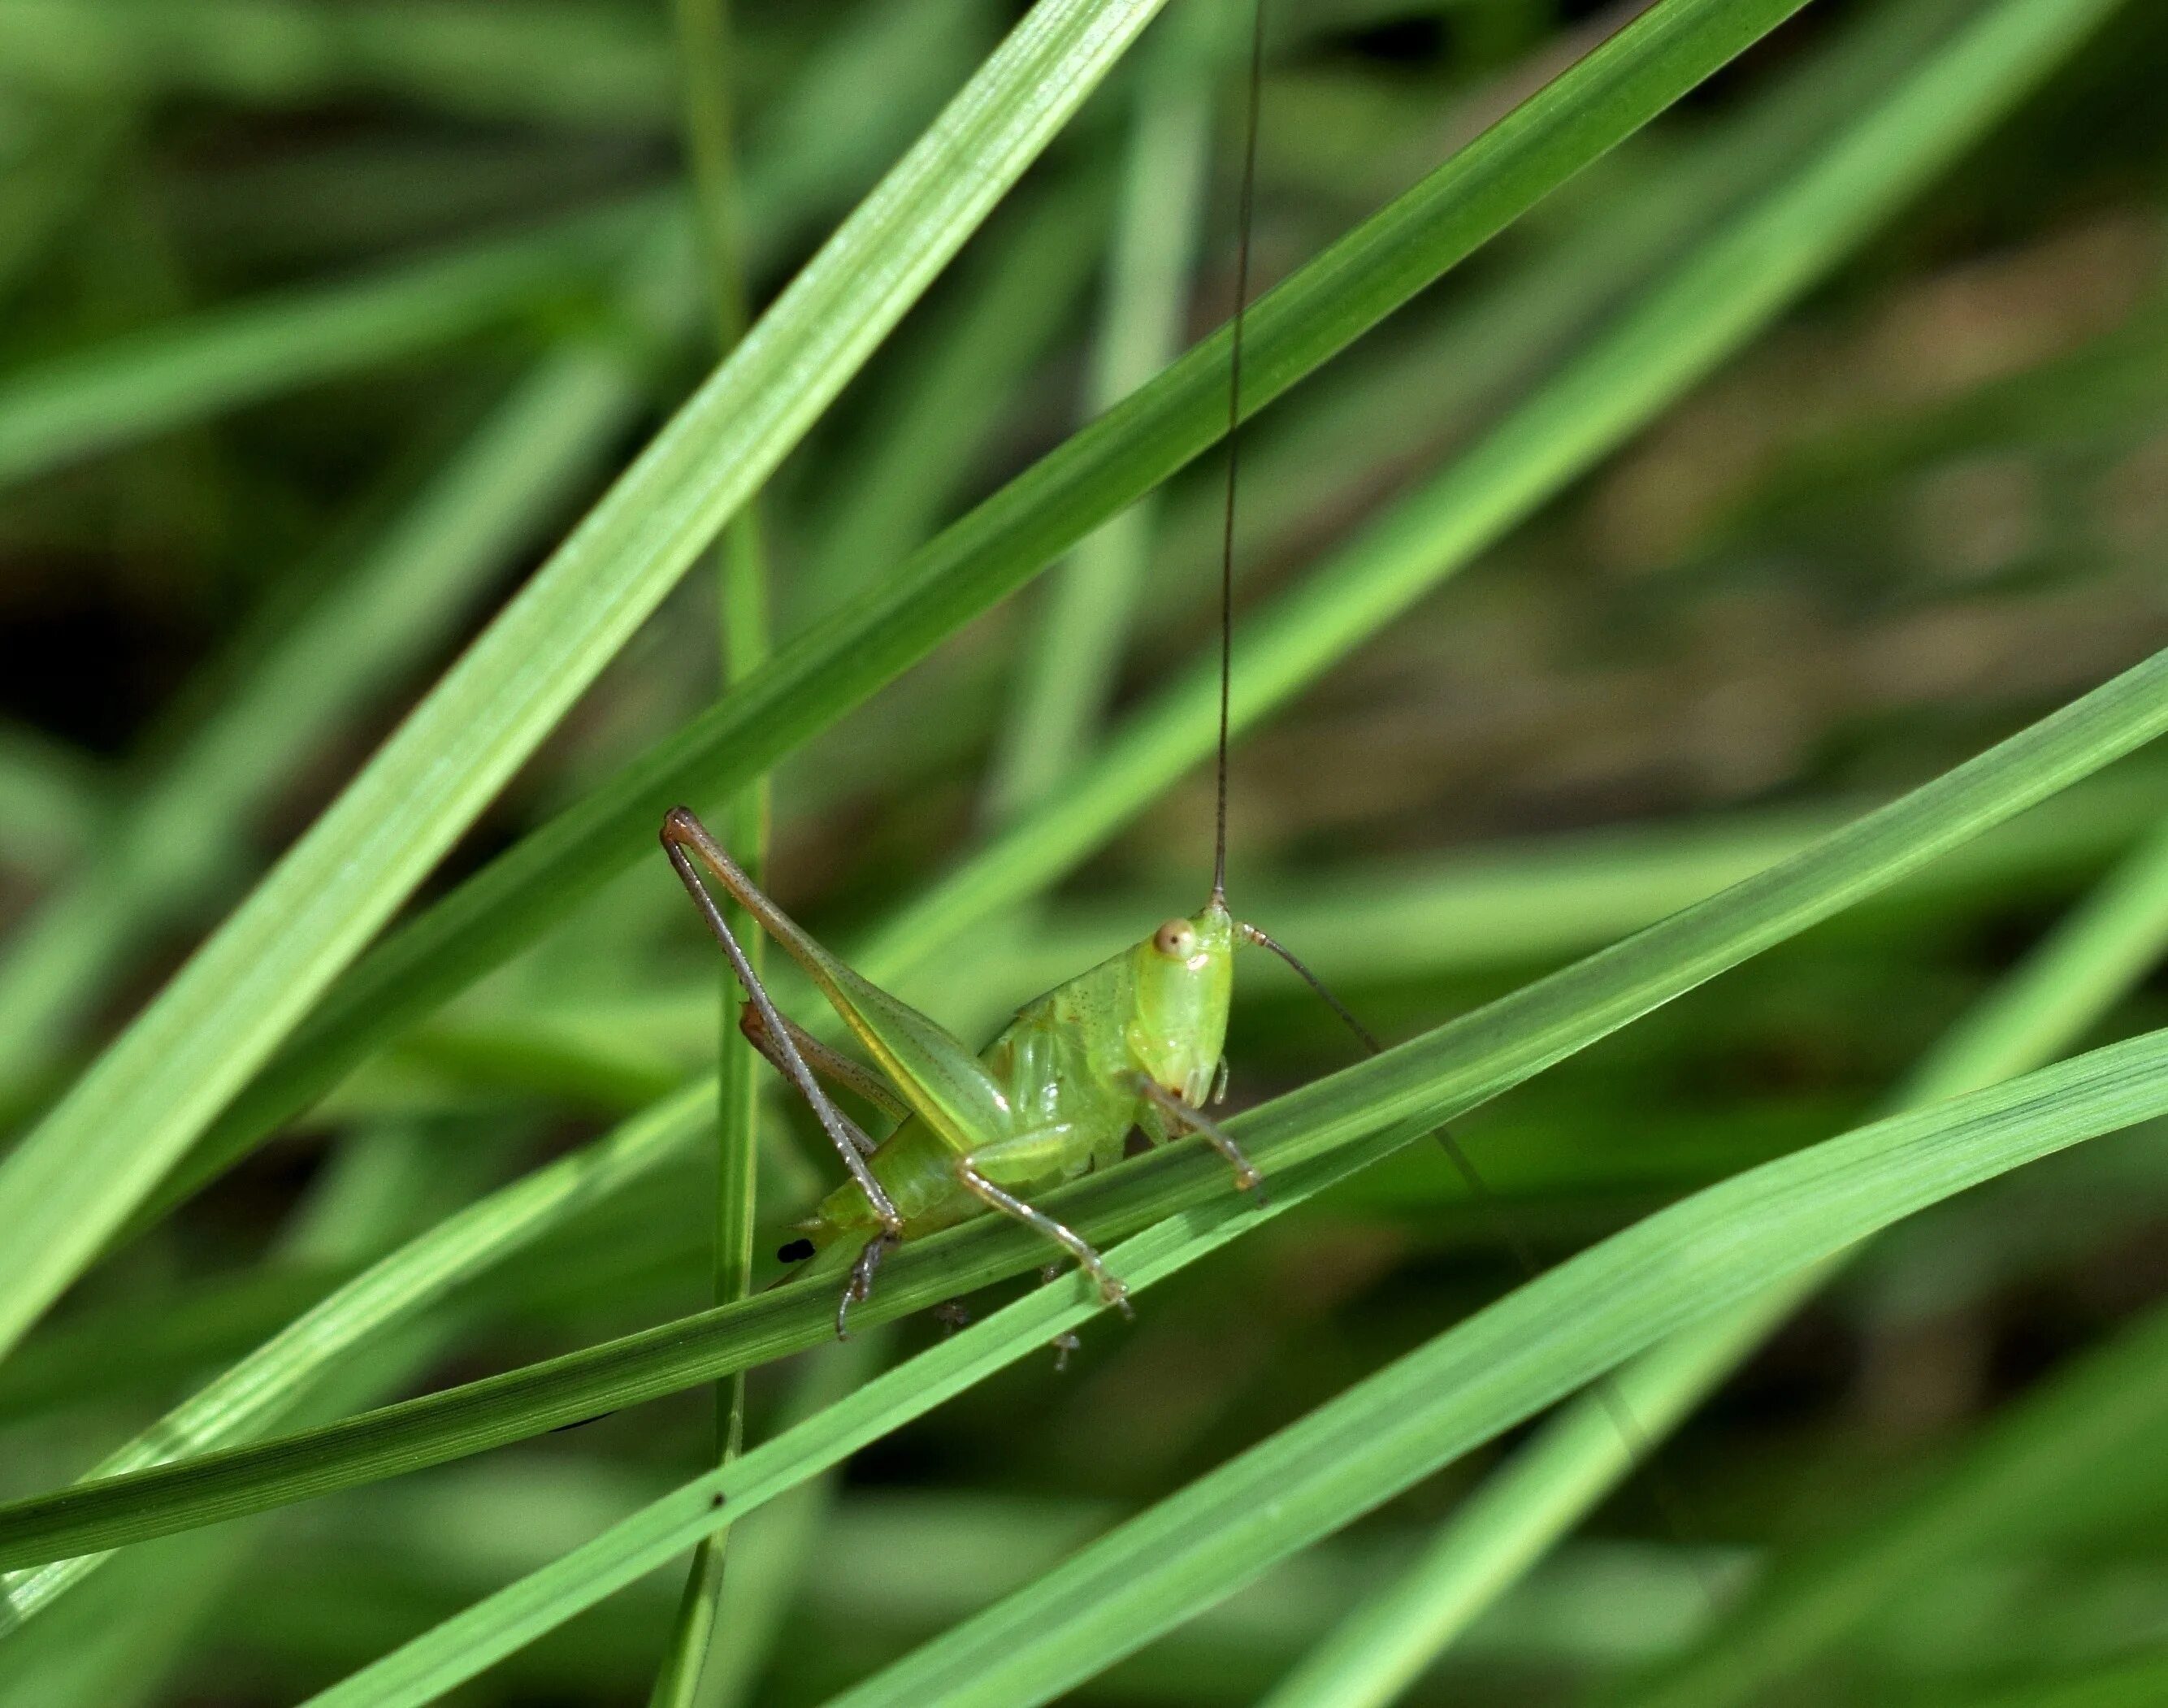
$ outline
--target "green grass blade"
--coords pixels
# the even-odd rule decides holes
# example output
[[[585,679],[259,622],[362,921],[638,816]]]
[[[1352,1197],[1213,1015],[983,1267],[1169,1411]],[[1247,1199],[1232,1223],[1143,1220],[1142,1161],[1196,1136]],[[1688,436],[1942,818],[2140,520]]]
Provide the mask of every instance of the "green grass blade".
[[[2162,825],[2014,972],[1996,986],[1939,1045],[1902,1094],[1916,1102],[1982,1085],[2051,1059],[2078,1042],[2149,973],[2168,945],[2168,825]]]
[[[1981,1700],[1980,1708],[2150,1708],[2168,1696],[2168,1652],[2122,1659],[2082,1670],[2074,1669],[2057,1680],[2004,1691]]]
[[[291,289],[274,297],[222,307],[0,374],[0,484],[22,480],[134,439],[311,383],[385,363],[507,321],[551,299],[598,286],[656,231],[664,205],[642,199],[517,235],[376,270],[342,284]]]
[[[379,269],[353,280],[290,289],[263,299],[225,306],[21,369],[0,383],[0,482],[38,472],[58,463],[444,342],[605,279],[613,261],[662,225],[678,225],[679,199],[667,193],[520,235]],[[906,11],[850,20],[778,104],[748,169],[745,201],[754,262],[764,264],[862,183],[870,162],[885,157],[910,141],[897,125],[938,104],[941,91],[920,86],[963,62],[973,0],[943,0]],[[888,74],[889,101],[843,104],[837,91],[861,82],[871,64]],[[47,10],[42,0],[0,6],[0,49],[12,21]],[[317,14],[271,0],[271,10],[300,28]],[[143,8],[137,28],[167,18],[167,8]],[[77,9],[64,0],[50,13],[73,25]]]
[[[997,1708],[1049,1700],[1248,1582],[1262,1570],[1598,1376],[1671,1328],[1904,1216],[2031,1159],[2168,1111],[2168,1033],[2152,1034],[1994,1089],[1831,1140],[1712,1188],[1591,1249],[1427,1344],[1079,1552],[1055,1570],[837,1700],[852,1705],[978,1703]],[[1071,1287],[1047,1288],[940,1345],[727,1469],[692,1483],[315,1700],[320,1708],[384,1708],[422,1701],[666,1560],[690,1542],[924,1411],[1091,1313]],[[1142,1236],[1116,1255],[1123,1272],[1147,1285],[1193,1257],[1199,1239],[1171,1225]],[[1257,1218],[1233,1210],[1214,1232],[1218,1244]]]
[[[1874,893],[2168,729],[2168,653],[2165,651],[1951,772],[1783,862],[1599,952],[1379,1056],[1279,1099],[1232,1123],[1252,1159],[1272,1178],[1390,1124],[1427,1132],[1754,955]],[[822,1342],[832,1331],[832,1300],[812,1289],[787,1287],[585,1350],[288,1438],[0,1507],[0,1566],[27,1566],[284,1504],[534,1435]],[[1227,1194],[1224,1164],[1204,1147],[1176,1144],[1063,1189],[1045,1207],[1100,1244],[1185,1210],[1197,1214]],[[861,1311],[869,1323],[933,1305],[1043,1261],[1043,1244],[1029,1229],[988,1219],[906,1244],[884,1265],[881,1286]]]
[[[423,1702],[729,1524],[804,1483],[869,1444],[1007,1365],[1042,1350],[1052,1337],[1096,1314],[1094,1299],[1065,1281],[1047,1286],[871,1381],[791,1430],[651,1504],[579,1549],[311,1700],[316,1708],[355,1708]],[[1189,1217],[1145,1233],[1109,1254],[1135,1288],[1148,1286],[1260,1223],[1289,1209],[1414,1136],[1393,1132],[1371,1137],[1284,1179],[1271,1202],[1260,1207],[1226,1194]]]
[[[752,491],[1150,19],[1156,0],[1042,0],[921,141],[842,227],[767,314],[276,868],[61,1102],[0,1166],[0,1350],[17,1341],[428,873]]]
[[[242,1558],[262,1538],[239,1528],[134,1552],[103,1573],[93,1592],[71,1603],[63,1615],[24,1631],[12,1615],[8,1584],[0,1581],[0,1701],[36,1703],[42,1708],[118,1708],[154,1694],[166,1669],[219,1598]],[[359,1131],[339,1144],[321,1175],[279,1232],[275,1249],[281,1263],[338,1265],[365,1261],[476,1183],[480,1155],[444,1156],[429,1134],[404,1123]],[[339,1361],[310,1398],[309,1413],[321,1418],[376,1401],[417,1373],[442,1331],[433,1325]],[[178,1582],[161,1576],[177,1568],[186,1575]],[[50,1569],[67,1573],[80,1562]]]
[[[2017,1543],[2071,1506],[2101,1508],[2101,1491],[2143,1479],[2168,1423],[2168,1311],[2155,1310],[2047,1382],[1990,1425],[1951,1469],[1877,1521],[1823,1542],[1799,1559],[1772,1562],[1772,1571],[1684,1658],[1647,1687],[1619,1693],[1639,1708],[1762,1701],[1777,1683],[1845,1635],[1949,1569],[1998,1546]]]
[[[1836,1556],[1759,1589],[1655,1682],[1629,1695],[1639,1705],[1739,1701],[1825,1646],[1886,1594],[1892,1570],[1912,1578],[1911,1563],[1942,1563],[1969,1551],[1971,1522],[1990,1523],[2013,1501],[2029,1498],[2041,1480],[2065,1474],[2032,1420],[2036,1412],[2064,1421],[2071,1413],[2059,1382],[2000,1425],[1983,1459],[1957,1473],[1958,1504],[1944,1488],[1932,1490],[1865,1539],[1833,1546]],[[2069,1047],[2140,983],[2168,947],[2168,825],[2164,825],[1941,1042],[1901,1094],[1911,1103],[1951,1095],[2020,1072]],[[2162,1331],[2139,1328],[2102,1359],[2129,1384],[2124,1403],[2109,1407],[2066,1438],[2071,1454],[2112,1451],[2129,1430],[2145,1430],[2155,1408],[2168,1404],[2168,1366],[2144,1375]],[[1757,1313],[1764,1332],[1797,1306],[1800,1289]],[[2086,1364],[2068,1379],[2088,1398],[2100,1389]],[[1711,1367],[1693,1401],[1730,1370],[1727,1364]]]
[[[85,1473],[85,1480],[109,1477],[191,1456],[259,1434],[353,1355],[356,1348],[415,1321],[459,1283],[484,1270],[685,1150],[710,1127],[714,1090],[709,1084],[678,1094],[608,1134],[476,1201],[369,1265]],[[91,1553],[0,1581],[0,1636],[43,1611],[113,1556]]]
[[[1237,729],[1256,720],[1380,630],[1706,375],[1974,141],[2112,7],[2113,0],[2053,0],[2053,3],[2001,7],[1827,142],[1799,169],[1696,247],[1481,440],[1235,634],[1230,718]],[[1097,757],[1041,809],[1007,830],[922,897],[858,954],[872,977],[892,976],[1065,871],[1140,805],[1213,750],[1220,692],[1215,660],[1203,660],[1118,730]]]
[[[649,852],[660,814],[677,799],[725,794],[837,718],[1218,438],[1225,427],[1224,331],[930,543],[881,591],[789,645],[762,676],[536,833],[383,946],[332,993],[287,1050],[220,1122],[182,1176],[189,1184],[206,1180],[316,1098],[378,1045],[536,935],[569,904]],[[1799,8],[1804,0],[1667,0],[1552,82],[1405,195],[1258,300],[1246,332],[1245,403],[1258,409],[1501,229],[1556,184],[1617,143]]]
[[[728,0],[678,0],[675,19],[683,57],[686,144],[703,243],[717,351],[725,356],[743,338],[748,310],[736,133],[734,26]],[[725,1306],[751,1293],[754,1266],[763,1064],[735,1023],[739,999],[734,971],[720,968],[710,1302]],[[720,679],[725,692],[758,669],[771,651],[769,578],[758,509],[751,503],[725,529],[715,554]],[[693,1708],[713,1635],[724,1618],[725,1536],[704,1538],[696,1551],[650,1698],[651,1708]],[[720,829],[754,884],[766,883],[771,798],[767,778],[757,777],[725,803]],[[724,1378],[714,1392],[715,1463],[728,1464],[742,1448],[746,1414],[746,1377],[741,1371]],[[757,980],[766,959],[763,934],[743,907],[726,901],[725,912]]]
[[[215,711],[140,789],[86,864],[12,931],[0,950],[0,1086],[35,1068],[102,993],[136,942],[187,915],[238,858],[247,820],[279,788],[355,701],[436,641],[473,589],[539,525],[548,504],[592,463],[646,395],[638,347],[656,338],[675,342],[691,323],[697,295],[683,236],[657,208],[655,234],[621,281],[624,325],[545,355],[421,492],[338,590],[326,597],[222,696]],[[830,139],[814,166],[789,162],[795,204],[785,208],[774,193],[786,163],[772,155],[761,163],[761,193],[748,186],[748,246],[770,253],[885,149],[886,128],[859,124]],[[8,741],[0,739],[0,837],[7,834],[11,809],[24,814],[24,835],[71,835],[78,851],[88,844],[88,826],[38,784],[30,750],[11,768]],[[836,66],[854,66],[868,45],[912,51],[911,64],[924,63],[922,27],[904,34],[876,19],[877,28],[842,35],[784,98],[785,118],[826,106]]]
[[[757,1700],[754,1696],[802,1588],[817,1583],[832,1566],[841,1467],[768,1504],[745,1525],[730,1529],[731,1573],[724,1615],[715,1632],[698,1699],[699,1708],[731,1708]],[[895,1330],[884,1325],[854,1334],[806,1363],[776,1418],[778,1435],[814,1417],[861,1387],[892,1361]]]
[[[95,761],[67,750],[28,727],[0,724],[0,861],[40,876],[86,851],[107,811],[110,780],[102,776]]]
[[[954,297],[894,388],[896,407],[879,412],[873,447],[847,473],[822,480],[834,494],[825,508],[828,517],[794,578],[805,591],[794,597],[794,608],[825,613],[879,581],[926,538],[973,472],[974,460],[1014,400],[1018,384],[1052,345],[1085,283],[1104,215],[1103,188],[1095,172],[1080,184],[1058,186],[1017,211],[1013,228],[996,233],[991,253],[960,263]]]
[[[339,582],[254,660],[215,710],[141,789],[69,878],[0,944],[0,1084],[38,1069],[74,1032],[142,941],[196,913],[244,860],[250,823],[367,698],[444,641],[487,585],[532,538],[633,417],[646,391],[644,376],[620,345],[583,342],[547,358],[513,388]],[[656,265],[683,267],[677,254],[656,254]]]

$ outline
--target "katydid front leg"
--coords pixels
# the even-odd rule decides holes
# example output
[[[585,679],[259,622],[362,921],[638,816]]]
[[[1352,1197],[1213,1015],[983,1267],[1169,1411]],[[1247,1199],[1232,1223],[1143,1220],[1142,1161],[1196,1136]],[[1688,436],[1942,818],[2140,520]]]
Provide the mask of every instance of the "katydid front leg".
[[[1223,1155],[1235,1170],[1237,1188],[1257,1192],[1261,1202],[1262,1177],[1232,1137],[1199,1111],[1145,1075],[1138,1075],[1137,1090],[1165,1122],[1198,1134]]]

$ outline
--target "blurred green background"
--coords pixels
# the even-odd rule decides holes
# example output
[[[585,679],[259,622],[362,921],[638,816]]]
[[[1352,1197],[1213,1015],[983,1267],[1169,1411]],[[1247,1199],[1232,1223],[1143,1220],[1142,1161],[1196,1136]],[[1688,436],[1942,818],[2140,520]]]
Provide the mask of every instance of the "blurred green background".
[[[0,1113],[13,1130],[48,1104],[335,793],[712,361],[682,229],[679,54],[651,0],[0,0]],[[2127,4],[1741,353],[1237,745],[1230,778],[1235,905],[1305,955],[1390,1039],[1437,1023],[1751,873],[2168,644],[2168,17]],[[1631,1693],[1771,1563],[1839,1547],[1964,1459],[2086,1350],[2168,1297],[2168,1148],[2144,1128],[2038,1165],[1894,1229],[1412,1688],[1407,1700],[1544,1705]],[[853,1460],[782,1536],[732,1557],[773,1602],[773,1641],[747,1641],[737,1700],[813,1701],[1034,1577],[1078,1542],[1279,1427],[1519,1279],[1443,1157],[1411,1150],[1095,1324],[1065,1373],[1028,1360]],[[354,1076],[156,1230],[119,1250],[0,1371],[0,1498],[65,1483],[340,1280],[486,1188],[603,1130],[713,1057],[719,967],[658,855]],[[759,503],[779,629],[837,607],[1225,315],[1232,298],[1243,8],[1178,0],[770,482]],[[1547,1261],[1688,1191],[1857,1122],[2152,830],[2163,762],[2143,754],[1565,1064],[1459,1130],[1512,1223]],[[1246,441],[1237,606],[1247,611],[1480,443],[1680,257],[1800,166],[1964,8],[1820,0],[1260,416]],[[599,1529],[699,1469],[708,1401],[684,1394],[567,1433],[144,1550],[0,1648],[0,1701],[259,1705],[294,1701]],[[2168,1700],[2168,1455],[2107,1456],[1741,1699],[1799,1704],[2048,1701],[2038,1681],[2096,1681],[2077,1702]],[[1275,0],[1261,125],[1255,274],[1289,272],[1412,182],[1633,10],[1570,0]],[[775,775],[770,888],[825,940],[848,949],[1036,789],[1018,734],[1051,586],[1028,590],[794,756]],[[751,293],[778,289],[1014,21],[991,0],[738,0],[734,81]],[[709,1164],[689,1151],[371,1344],[311,1401],[314,1418],[486,1374],[699,1308],[708,1301]],[[1133,817],[1044,904],[1006,916],[906,987],[965,1035],[1192,904],[1209,870],[1213,780],[1202,767]],[[1510,1443],[1456,1466],[1077,1693],[1109,1705],[1255,1701],[1493,1467]],[[438,894],[695,710],[716,688],[715,597],[697,574],[668,602],[432,881]],[[1210,646],[1221,466],[1192,466],[1130,525],[1135,601],[1110,688],[1116,714]],[[459,1700],[554,1705],[642,1701],[670,1622],[675,1573],[651,1578],[487,1674]],[[1354,1047],[1314,999],[1246,963],[1229,1047],[1243,1106],[1344,1064]],[[752,1433],[940,1332],[918,1319],[755,1372]],[[817,1133],[778,1101],[762,1221],[778,1227],[828,1177]],[[2168,985],[2144,968],[2073,1046],[2168,1022]],[[1113,313],[1118,235],[1145,246],[1144,310]]]

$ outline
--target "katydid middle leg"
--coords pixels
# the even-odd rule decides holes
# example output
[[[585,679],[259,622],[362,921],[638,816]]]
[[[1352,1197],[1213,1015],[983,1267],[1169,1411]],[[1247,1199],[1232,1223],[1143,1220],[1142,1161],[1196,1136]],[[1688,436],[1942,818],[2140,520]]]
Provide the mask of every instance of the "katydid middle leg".
[[[1105,1301],[1132,1317],[1126,1286],[1108,1269],[1097,1250],[1072,1229],[1007,1191],[998,1182],[998,1176],[1021,1182],[1046,1177],[1066,1154],[1071,1132],[1065,1125],[1057,1124],[1006,1138],[989,1141],[956,1158],[954,1165],[959,1180],[980,1200],[1023,1223],[1067,1250],[1097,1283]]]

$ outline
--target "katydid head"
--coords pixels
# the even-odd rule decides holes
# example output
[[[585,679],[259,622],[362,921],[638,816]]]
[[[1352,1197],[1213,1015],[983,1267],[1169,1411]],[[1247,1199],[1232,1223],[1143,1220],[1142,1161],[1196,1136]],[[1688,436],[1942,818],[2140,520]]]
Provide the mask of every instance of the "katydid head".
[[[1235,924],[1225,906],[1215,899],[1193,917],[1169,919],[1132,951],[1135,1007],[1126,1030],[1129,1050],[1138,1069],[1193,1107],[1202,1106],[1211,1088],[1223,1049],[1231,993]]]

